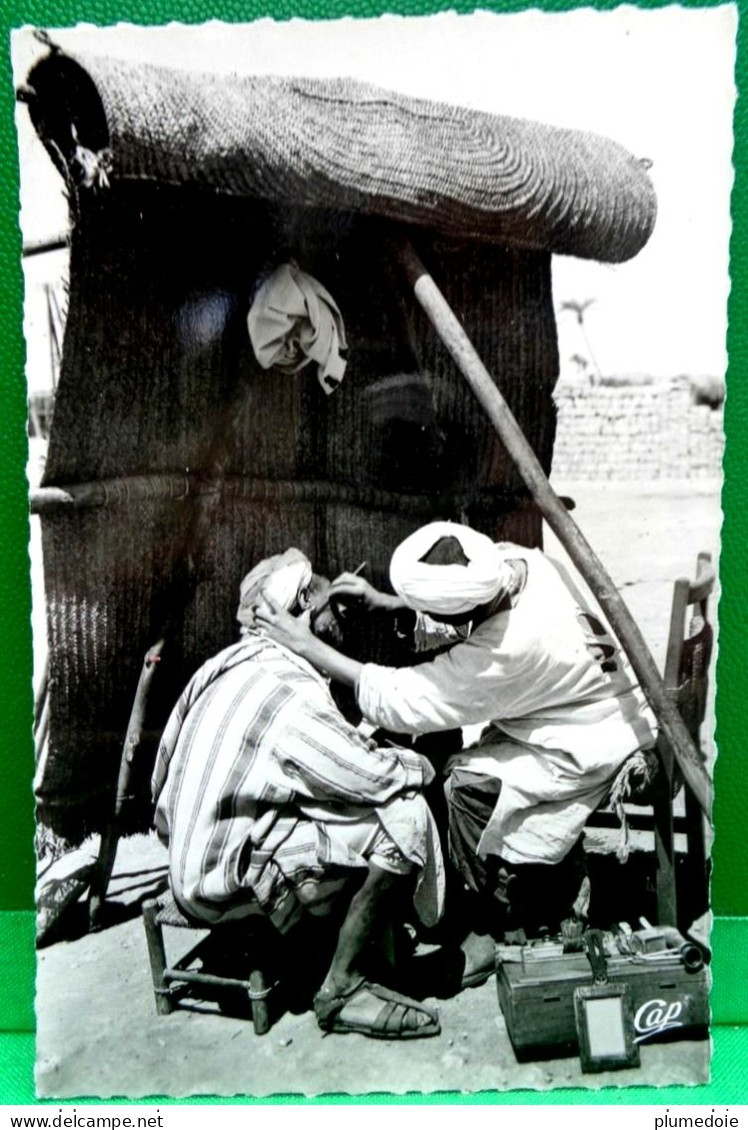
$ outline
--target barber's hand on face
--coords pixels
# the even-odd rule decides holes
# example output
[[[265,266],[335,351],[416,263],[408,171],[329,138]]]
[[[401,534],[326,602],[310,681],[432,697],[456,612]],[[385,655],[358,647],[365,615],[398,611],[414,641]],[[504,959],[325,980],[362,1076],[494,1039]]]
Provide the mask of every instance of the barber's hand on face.
[[[295,652],[301,652],[305,644],[312,640],[313,636],[306,622],[299,618],[295,617],[269,597],[263,594],[261,598],[253,608],[256,627],[263,630],[272,639]]]
[[[370,611],[389,608],[391,599],[387,595],[380,592],[363,577],[354,573],[344,572],[335,579],[332,583],[329,594],[332,599],[337,597]]]

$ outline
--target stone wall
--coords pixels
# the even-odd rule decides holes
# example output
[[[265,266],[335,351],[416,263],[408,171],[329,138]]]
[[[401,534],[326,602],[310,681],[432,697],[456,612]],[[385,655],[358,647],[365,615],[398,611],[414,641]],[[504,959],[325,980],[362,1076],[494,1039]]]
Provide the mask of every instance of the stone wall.
[[[720,477],[724,442],[722,410],[694,404],[690,386],[681,382],[627,385],[619,387],[578,381],[561,381],[554,395],[558,409],[558,424],[553,463],[553,476],[558,479],[674,479]]]

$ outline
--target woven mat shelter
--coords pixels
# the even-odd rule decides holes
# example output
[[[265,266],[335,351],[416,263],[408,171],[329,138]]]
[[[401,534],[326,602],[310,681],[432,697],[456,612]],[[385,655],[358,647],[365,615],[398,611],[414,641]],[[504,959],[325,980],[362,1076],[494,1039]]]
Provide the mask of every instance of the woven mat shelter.
[[[550,269],[552,251],[616,261],[635,255],[651,233],[657,207],[644,164],[606,139],[402,97],[354,83],[197,75],[97,58],[73,59],[53,49],[30,73],[25,93],[34,124],[69,189],[72,224],[69,306],[60,379],[43,487],[72,490],[76,502],[48,503],[42,520],[51,666],[49,750],[39,787],[40,817],[72,840],[100,826],[114,787],[122,742],[144,653],[167,625],[167,648],[151,694],[146,730],[153,742],[182,684],[204,659],[232,641],[239,579],[258,558],[298,544],[330,576],[368,560],[367,577],[384,585],[391,550],[414,527],[436,516],[463,519],[497,537],[538,546],[542,526],[508,457],[414,299],[392,249],[405,230],[495,377],[546,470],[551,468],[555,422],[551,393],[559,372]],[[342,386],[328,398],[308,370],[292,379],[259,369],[248,340],[246,317],[254,282],[272,265],[291,259],[322,282],[340,306],[349,343],[347,374]],[[381,659],[389,655],[382,637],[367,641]],[[141,786],[145,798],[150,759],[144,753]]]

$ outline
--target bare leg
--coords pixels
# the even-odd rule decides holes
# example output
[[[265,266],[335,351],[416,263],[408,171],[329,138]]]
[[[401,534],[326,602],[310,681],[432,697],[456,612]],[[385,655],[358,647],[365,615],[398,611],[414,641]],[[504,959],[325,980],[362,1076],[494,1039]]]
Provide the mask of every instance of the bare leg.
[[[383,1004],[382,999],[363,986],[359,961],[363,948],[384,927],[387,913],[391,910],[404,877],[383,870],[371,863],[366,880],[353,897],[341,928],[330,968],[317,996],[315,1004],[320,1022],[328,1004],[337,998],[348,998],[336,1014],[345,1024],[359,1026],[357,1030],[376,1027],[384,1008],[391,1014],[398,1009],[395,1027],[415,1033],[418,1029],[434,1028],[435,1016],[414,1001],[399,997],[399,1004]]]
[[[361,977],[358,960],[364,947],[385,926],[385,916],[394,901],[394,890],[401,881],[401,877],[381,869],[374,864],[370,864],[368,874],[363,884],[353,897],[339,933],[338,941],[328,973],[322,986],[321,992],[337,995],[347,992]]]

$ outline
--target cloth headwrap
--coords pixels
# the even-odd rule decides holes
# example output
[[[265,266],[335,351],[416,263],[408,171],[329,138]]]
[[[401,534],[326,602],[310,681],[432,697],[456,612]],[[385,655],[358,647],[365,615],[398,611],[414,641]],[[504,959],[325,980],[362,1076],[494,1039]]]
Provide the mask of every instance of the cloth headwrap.
[[[248,314],[248,331],[257,361],[265,369],[273,368],[287,375],[294,374],[313,361],[318,364],[318,381],[328,395],[337,388],[344,376],[347,362],[339,355],[347,346],[343,322],[338,306],[328,292],[316,279],[302,271],[293,263],[285,263],[274,270],[258,289]]]
[[[514,574],[500,550],[488,537],[461,524],[441,521],[429,524],[414,532],[395,551],[390,562],[390,579],[394,589],[407,606],[417,611],[442,615],[459,615],[491,601],[507,592]],[[422,559],[441,538],[454,537],[461,545],[469,564],[439,565],[426,563]]]
[[[309,559],[298,549],[291,548],[284,553],[265,559],[253,568],[243,579],[240,586],[240,601],[237,611],[237,620],[245,627],[251,627],[254,623],[251,607],[262,592],[287,610],[291,610],[297,602],[300,593],[311,584],[313,572]]]

